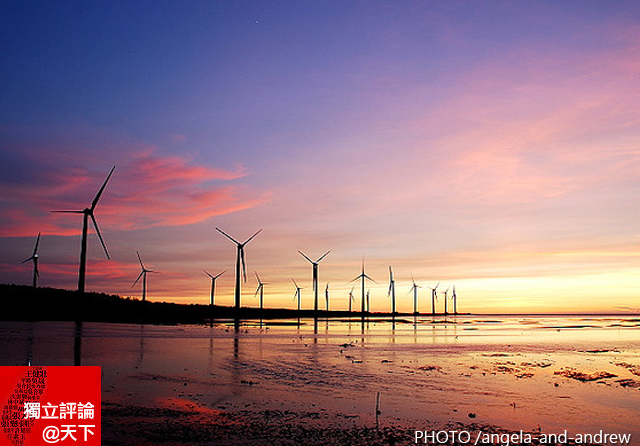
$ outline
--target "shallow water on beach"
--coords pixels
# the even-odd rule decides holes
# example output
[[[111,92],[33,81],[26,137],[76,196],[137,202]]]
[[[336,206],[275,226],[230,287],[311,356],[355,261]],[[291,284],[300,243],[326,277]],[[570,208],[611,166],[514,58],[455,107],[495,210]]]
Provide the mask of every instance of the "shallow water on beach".
[[[276,410],[319,414],[340,414],[347,424],[374,425],[376,397],[380,393],[380,425],[399,424],[420,430],[430,423],[443,425],[450,422],[490,424],[513,430],[580,433],[629,433],[640,440],[640,317],[589,317],[459,316],[446,319],[426,317],[362,321],[358,319],[320,320],[243,321],[238,327],[224,321],[208,326],[164,326],[98,323],[48,322],[0,322],[0,365],[101,365],[103,403],[155,407],[179,407],[186,404],[230,412]]]

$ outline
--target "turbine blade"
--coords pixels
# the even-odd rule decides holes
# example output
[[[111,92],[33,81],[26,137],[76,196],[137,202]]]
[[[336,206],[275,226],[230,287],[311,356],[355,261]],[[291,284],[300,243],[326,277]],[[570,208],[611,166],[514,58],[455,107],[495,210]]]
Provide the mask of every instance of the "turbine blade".
[[[115,166],[113,166],[108,175],[95,197],[93,201],[90,209],[93,211],[97,205],[98,202],[109,180],[115,169]]]
[[[291,279],[294,284],[296,288],[299,288],[295,280],[293,278]]]
[[[144,269],[133,283],[132,285],[132,289],[137,283],[143,275],[145,273]]]
[[[101,243],[107,258],[108,259],[110,259],[110,257],[105,244],[102,237],[98,227],[97,222],[93,214],[90,214],[93,222],[94,227]]]
[[[322,261],[330,252],[331,251],[328,251],[320,257],[315,263],[318,263]]]
[[[254,238],[263,230],[261,229],[259,229],[259,230],[243,243],[243,245],[245,245],[247,244]]]
[[[241,255],[242,270],[243,272],[244,282],[246,282],[247,281],[246,270],[245,256],[243,247],[239,247]]]
[[[364,277],[369,280],[377,284],[378,284],[378,282],[371,278],[365,274],[364,273]]]
[[[254,271],[256,278],[259,284],[260,283],[261,283],[258,273],[255,271]]]
[[[214,277],[212,278],[215,279],[216,279],[226,272],[226,270],[223,271]]]
[[[37,253],[39,243],[41,235],[41,234],[39,231],[36,241],[35,246],[33,252],[32,257],[35,257]]]
[[[203,269],[203,270],[205,273],[206,274],[211,278],[214,279],[214,275],[213,277],[210,273]]]
[[[139,262],[141,266],[141,267],[144,271],[145,268],[138,251],[136,251],[137,257],[138,255]]]
[[[307,256],[302,252],[298,250],[299,253],[308,261],[313,264],[314,262]]]
[[[72,211],[74,210],[54,210],[49,212],[56,213],[74,213],[83,214],[84,212],[84,210]]]
[[[229,239],[234,243],[238,245],[240,245],[241,244],[232,237],[219,228],[218,227],[214,228],[223,235]]]

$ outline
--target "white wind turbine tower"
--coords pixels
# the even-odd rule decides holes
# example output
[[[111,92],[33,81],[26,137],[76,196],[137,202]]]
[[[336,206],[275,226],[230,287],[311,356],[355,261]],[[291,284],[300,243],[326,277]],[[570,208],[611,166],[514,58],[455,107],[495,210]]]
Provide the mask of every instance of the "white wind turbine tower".
[[[78,287],[78,291],[83,294],[85,290],[85,282],[87,247],[88,217],[91,217],[94,227],[106,255],[107,259],[110,259],[106,246],[100,233],[94,213],[95,209],[102,194],[109,180],[115,169],[115,166],[113,166],[104,182],[94,198],[90,207],[83,210],[77,210],[51,211],[57,213],[74,213],[83,214],[83,222],[79,270]]]
[[[41,233],[39,232],[37,236],[36,242],[33,251],[32,255],[28,258],[22,261],[21,264],[23,264],[32,260],[34,269],[33,272],[33,281],[32,285],[35,289],[37,286],[37,278],[39,277],[38,264],[38,249]]]
[[[457,297],[455,289],[455,285],[453,285],[452,298],[453,301],[454,315],[456,315],[458,314],[457,309]]]
[[[312,278],[313,282],[314,302],[314,311],[317,312],[318,310],[318,278],[319,280],[318,267],[319,263],[331,252],[328,251],[315,261],[312,260],[302,252],[298,251],[304,258],[312,264],[313,268],[313,273]]]
[[[215,287],[215,283],[216,279],[226,272],[226,270],[222,272],[215,276],[211,275],[210,273],[203,269],[203,270],[211,279],[211,285],[210,302],[210,306],[213,306],[214,304]]]
[[[326,309],[327,313],[329,310],[329,283],[327,283],[326,286],[325,291]]]
[[[390,296],[392,300],[392,314],[396,314],[396,305],[395,286],[395,282],[393,274],[392,268],[393,267],[389,266],[389,272],[390,280],[388,293],[388,297]]]
[[[355,284],[350,291],[349,294],[349,313],[353,312],[352,311],[352,303],[355,302],[355,298],[353,293],[355,286]]]
[[[418,302],[418,288],[422,288],[420,286],[416,284],[413,276],[411,276],[412,278],[412,286],[409,292],[410,294],[413,290],[414,304],[414,314],[418,314],[418,310],[417,306]]]
[[[377,283],[377,282],[365,274],[364,260],[363,259],[362,266],[362,270],[361,274],[349,282],[353,282],[359,279],[361,279],[361,311],[363,315],[366,312],[365,309],[365,279],[367,279],[375,283]]]
[[[294,298],[295,300],[297,296],[298,310],[299,312],[301,309],[301,291],[303,288],[298,286],[295,280],[293,278],[291,279],[294,284],[296,288],[296,291],[294,295]]]
[[[449,288],[447,288],[444,292],[444,315],[448,315],[447,306],[447,294],[449,290]]]
[[[437,289],[440,284],[440,281],[434,288],[428,287],[432,290],[431,297],[431,301],[432,315],[435,316],[436,312],[436,308],[435,304],[437,299]]]
[[[243,243],[237,241],[219,228],[216,227],[215,229],[234,243],[236,244],[237,250],[235,274],[235,307],[237,311],[240,307],[241,297],[241,280],[240,282],[241,267],[242,265],[242,272],[245,283],[246,281],[246,269],[244,249],[247,244],[263,230],[259,230]]]
[[[265,283],[262,282],[257,272],[254,271],[258,284],[258,286],[254,295],[254,297],[259,294],[260,310],[264,309],[263,308],[263,295],[264,287]]]
[[[157,273],[154,271],[146,268],[138,252],[136,251],[139,261],[141,268],[141,273],[133,283],[132,285],[132,289],[141,278],[143,279],[142,301],[144,302],[146,300],[147,278],[147,273]]]

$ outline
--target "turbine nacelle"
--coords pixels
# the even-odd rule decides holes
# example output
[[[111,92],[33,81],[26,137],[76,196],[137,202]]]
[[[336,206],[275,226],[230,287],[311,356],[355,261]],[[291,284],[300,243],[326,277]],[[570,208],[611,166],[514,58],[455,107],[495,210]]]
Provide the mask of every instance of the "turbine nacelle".
[[[313,265],[316,266],[332,251],[328,251],[315,261],[314,261],[302,252],[299,250],[298,249],[299,254],[300,254],[308,261]]]
[[[203,269],[203,273],[204,271],[206,275],[207,275],[213,280],[217,279],[219,277],[225,273],[226,271],[227,270],[222,271],[222,272],[215,276],[212,275],[207,271]]]
[[[241,243],[236,240],[228,234],[219,228],[217,226],[215,229],[231,241],[236,244],[242,268],[243,277],[245,282],[247,281],[246,272],[246,264],[244,251],[244,247],[255,237],[263,230],[261,229],[259,230],[250,237],[245,242]]]
[[[92,202],[91,207],[85,208],[82,210],[74,210],[50,211],[56,213],[74,213],[83,214],[85,218],[90,217],[97,235],[100,241],[104,251],[107,259],[111,259],[99,229],[94,213],[96,207],[103,192],[115,169],[115,166],[113,166],[104,182],[95,196]],[[83,237],[87,236],[86,235],[86,228],[87,227],[83,226]]]

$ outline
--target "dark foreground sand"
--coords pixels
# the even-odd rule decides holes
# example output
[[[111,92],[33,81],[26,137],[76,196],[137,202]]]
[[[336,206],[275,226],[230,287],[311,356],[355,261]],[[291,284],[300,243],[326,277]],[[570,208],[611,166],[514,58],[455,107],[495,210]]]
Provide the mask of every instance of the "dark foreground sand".
[[[313,412],[297,413],[289,411],[243,411],[228,413],[189,405],[178,408],[148,408],[105,404],[102,409],[102,444],[107,445],[147,445],[152,444],[184,446],[188,445],[253,446],[290,446],[307,445],[330,446],[358,446],[435,444],[415,440],[415,429],[399,425],[385,425],[378,428],[363,426],[356,417],[339,414],[332,415]],[[457,422],[444,425],[423,425],[422,429],[456,431],[465,430],[473,436],[471,442],[452,441],[446,444],[452,445],[473,444],[476,437],[481,434],[480,444],[502,445],[511,444],[548,445],[561,443],[543,443],[538,439],[539,433],[529,432],[533,440],[525,443],[505,442],[506,435],[519,435],[497,427],[473,423],[465,425]],[[490,442],[484,442],[492,433],[495,438]],[[578,444],[570,440],[560,444],[573,445]]]

